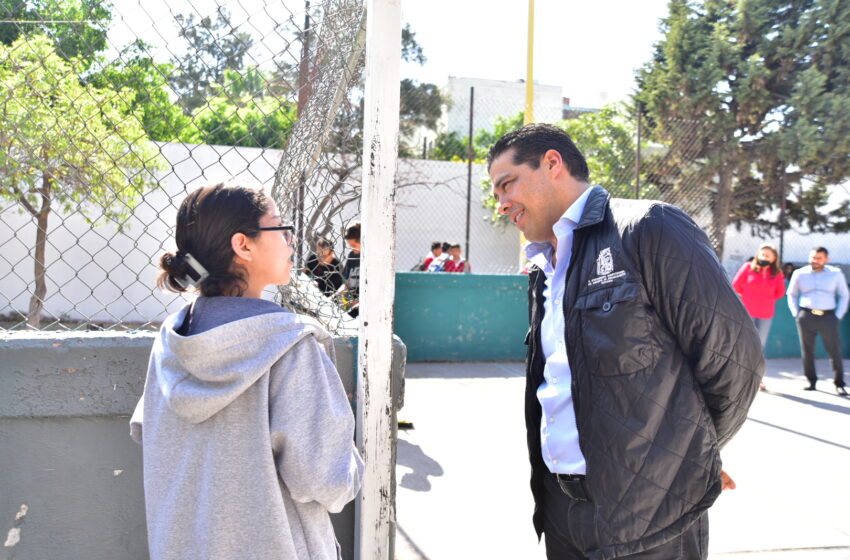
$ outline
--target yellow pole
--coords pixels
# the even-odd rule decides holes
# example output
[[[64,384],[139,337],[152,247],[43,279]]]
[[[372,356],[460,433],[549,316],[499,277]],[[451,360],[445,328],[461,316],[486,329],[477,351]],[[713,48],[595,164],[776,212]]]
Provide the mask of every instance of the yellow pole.
[[[534,122],[533,107],[534,85],[533,72],[533,57],[534,35],[534,0],[529,0],[527,50],[526,98],[525,102],[524,121],[526,125]],[[519,265],[520,270],[523,270],[527,261],[525,253],[523,249],[527,241],[521,231],[519,240],[520,244]]]
[[[526,98],[525,105],[524,124],[529,124],[534,122],[533,103],[534,90],[533,83],[533,58],[534,36],[534,0],[529,0],[528,27],[527,64],[526,87]]]

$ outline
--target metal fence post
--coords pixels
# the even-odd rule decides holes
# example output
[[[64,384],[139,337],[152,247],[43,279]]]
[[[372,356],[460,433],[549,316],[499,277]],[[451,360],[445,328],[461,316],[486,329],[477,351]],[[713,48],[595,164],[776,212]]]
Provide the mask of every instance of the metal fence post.
[[[635,198],[640,199],[640,183],[641,161],[641,149],[642,115],[642,106],[639,101],[637,104],[637,116],[636,139],[635,175]]]
[[[395,493],[393,478],[395,465],[394,420],[391,385],[391,366],[395,258],[395,226],[394,183],[397,164],[400,98],[401,18],[399,0],[367,0],[366,65],[363,156],[363,185],[361,205],[363,258],[361,266],[359,352],[359,377],[357,393],[358,443],[366,465],[361,493],[359,497],[359,558],[363,560],[390,560]]]
[[[473,138],[474,106],[474,87],[470,87],[469,131],[467,150],[467,157],[468,161],[467,168],[467,196],[466,219],[466,230],[464,249],[467,261],[469,261],[470,255],[470,225],[471,203],[472,168],[474,159]]]

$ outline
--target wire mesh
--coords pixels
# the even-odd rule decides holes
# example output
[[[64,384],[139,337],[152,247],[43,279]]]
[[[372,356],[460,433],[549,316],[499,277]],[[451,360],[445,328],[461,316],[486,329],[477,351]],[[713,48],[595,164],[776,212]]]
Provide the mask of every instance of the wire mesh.
[[[360,215],[364,18],[362,3],[351,0],[300,1],[284,0],[156,0],[110,4],[104,0],[60,3],[36,0],[2,4],[0,15],[0,329],[151,329],[188,299],[155,289],[160,254],[172,250],[176,210],[186,193],[201,186],[224,181],[268,187],[284,215],[297,227],[296,268],[291,286],[266,294],[289,308],[317,316],[333,333],[352,328],[356,291],[337,293],[347,260],[355,257],[342,237]],[[493,212],[484,157],[498,136],[522,125],[525,83],[450,77],[445,85],[402,80],[397,194],[397,271],[420,270],[434,241],[460,245],[465,271],[481,275],[519,272],[520,236]],[[728,205],[719,204],[716,171],[701,156],[703,123],[692,119],[650,123],[632,107],[583,108],[571,106],[557,87],[536,85],[535,120],[556,123],[570,133],[589,160],[592,181],[623,197],[661,199],[683,207],[709,234],[730,274],[765,240],[784,245],[784,258],[801,265],[813,245],[829,247],[833,262],[850,262],[850,250],[838,234],[811,233],[803,226],[789,224],[780,243],[775,226],[780,201],[753,226],[729,224]],[[403,32],[403,55],[422,64],[427,62],[408,27]],[[846,186],[837,186],[831,203],[836,207],[850,197]]]

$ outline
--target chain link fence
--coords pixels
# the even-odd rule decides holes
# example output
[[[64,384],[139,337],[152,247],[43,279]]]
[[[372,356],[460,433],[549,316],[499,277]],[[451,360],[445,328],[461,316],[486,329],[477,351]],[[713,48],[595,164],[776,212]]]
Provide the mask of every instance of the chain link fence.
[[[59,3],[37,0],[1,4],[0,20],[0,329],[153,329],[188,298],[155,289],[160,254],[174,249],[173,230],[177,207],[189,190],[225,181],[265,187],[296,227],[295,275],[290,286],[268,295],[287,307],[316,316],[334,333],[352,328],[353,298],[335,294],[344,264],[352,255],[342,234],[360,215],[364,17],[361,4],[352,0],[298,1],[180,0],[109,4],[104,0]],[[401,81],[401,122],[397,187],[397,271],[419,269],[435,240],[460,245],[468,270],[478,274],[518,273],[522,243],[516,230],[494,215],[484,157],[498,136],[522,125],[525,84],[449,77],[445,85]],[[765,240],[783,245],[785,259],[801,265],[812,245],[826,245],[836,262],[850,262],[847,245],[838,234],[813,234],[793,225],[780,238],[768,225],[779,213],[765,214],[760,225],[737,227],[729,223],[728,201],[718,200],[715,173],[699,159],[700,121],[649,123],[636,110],[623,107],[590,109],[572,106],[556,87],[535,85],[535,118],[565,127],[589,159],[592,183],[603,185],[616,196],[661,199],[683,207],[708,232],[730,273]],[[427,63],[411,29],[405,27],[402,39],[405,59]],[[850,197],[846,187],[835,188],[836,205]],[[316,269],[316,251],[329,261]]]
[[[653,121],[635,107],[620,103],[599,109],[572,106],[559,87],[535,85],[535,121],[553,123],[567,131],[588,160],[592,184],[600,184],[617,197],[662,200],[682,208],[705,230],[730,276],[765,243],[776,245],[783,259],[799,267],[807,262],[810,248],[821,245],[829,248],[834,263],[850,263],[850,250],[846,249],[846,234],[817,232],[784,217],[785,228],[778,228],[784,198],[801,197],[800,193],[777,194],[775,202],[753,220],[740,220],[736,211],[736,192],[723,195],[717,170],[703,158],[706,122],[690,119],[672,119],[662,122]],[[409,226],[421,242],[419,248],[399,242],[398,263],[420,265],[432,241],[466,240],[465,252],[475,273],[518,273],[520,239],[514,228],[505,226],[505,220],[496,214],[484,161],[490,146],[501,135],[522,126],[524,121],[525,83],[450,77],[444,88],[444,110],[439,132],[427,131],[411,139],[409,149],[422,149],[419,165],[434,177],[452,177],[435,184],[431,191],[415,191],[398,196],[406,205],[430,208]],[[825,213],[850,199],[850,185],[833,186]],[[399,208],[399,236],[404,233],[404,208]],[[469,225],[465,224],[467,205],[471,208]]]
[[[316,2],[158,1],[132,3],[83,2],[11,2],[0,6],[0,79],[3,87],[0,132],[0,311],[3,329],[152,328],[186,301],[186,296],[162,293],[154,287],[160,254],[172,249],[176,210],[186,193],[202,185],[229,182],[268,188],[284,215],[298,226],[297,271],[291,287],[272,296],[288,307],[317,316],[335,333],[346,326],[349,316],[338,303],[317,289],[304,266],[318,236],[324,236],[339,255],[343,254],[342,230],[359,214],[359,155],[362,121],[360,106],[365,22],[362,3],[349,0]]]

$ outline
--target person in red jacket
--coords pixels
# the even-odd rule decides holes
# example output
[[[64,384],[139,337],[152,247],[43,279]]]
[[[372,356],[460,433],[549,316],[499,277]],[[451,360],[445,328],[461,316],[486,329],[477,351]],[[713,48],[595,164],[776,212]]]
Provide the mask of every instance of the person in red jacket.
[[[759,247],[753,260],[743,264],[735,276],[732,283],[734,290],[741,296],[743,304],[753,320],[758,331],[763,349],[766,343],[775,311],[775,302],[783,297],[785,290],[784,276],[781,269],[776,248],[769,244],[764,244]],[[760,389],[765,390],[765,385],[761,382]]]
[[[471,268],[467,260],[462,257],[462,252],[461,245],[455,242],[450,244],[448,251],[450,258],[445,263],[444,272],[460,273],[471,273]]]

